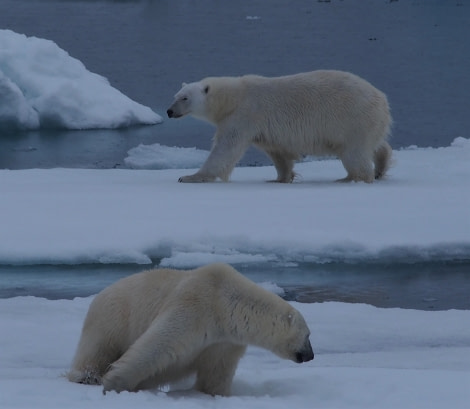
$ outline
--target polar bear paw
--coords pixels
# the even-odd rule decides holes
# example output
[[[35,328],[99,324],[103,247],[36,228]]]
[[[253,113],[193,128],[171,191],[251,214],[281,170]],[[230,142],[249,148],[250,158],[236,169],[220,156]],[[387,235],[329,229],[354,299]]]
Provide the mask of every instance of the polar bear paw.
[[[128,379],[122,376],[115,371],[111,370],[102,378],[103,394],[106,394],[106,392],[113,391],[119,393],[123,391],[134,391],[136,388],[129,384]]]
[[[184,183],[204,183],[211,182],[215,181],[216,177],[199,173],[194,173],[196,174],[180,177],[177,182]]]

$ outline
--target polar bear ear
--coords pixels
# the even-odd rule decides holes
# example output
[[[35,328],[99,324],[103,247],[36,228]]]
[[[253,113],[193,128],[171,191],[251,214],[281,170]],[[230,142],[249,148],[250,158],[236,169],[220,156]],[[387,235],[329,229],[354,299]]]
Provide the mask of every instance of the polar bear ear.
[[[293,313],[289,313],[287,316],[287,321],[289,325],[292,325],[293,323],[295,318]]]
[[[209,85],[206,85],[204,88],[204,93],[207,94],[208,94],[210,88]]]
[[[185,87],[187,84],[188,83],[182,82],[182,87]]]

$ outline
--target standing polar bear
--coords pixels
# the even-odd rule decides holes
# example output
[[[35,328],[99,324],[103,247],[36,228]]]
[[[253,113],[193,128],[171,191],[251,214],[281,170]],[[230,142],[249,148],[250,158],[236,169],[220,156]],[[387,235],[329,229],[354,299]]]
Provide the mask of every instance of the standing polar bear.
[[[146,271],[124,278],[105,289],[97,295],[91,304],[84,323],[80,340],[68,379],[73,382],[103,385],[105,391],[132,391],[156,387],[196,374],[196,390],[213,395],[229,395],[232,381],[239,361],[249,343],[265,348],[281,357],[299,363],[310,361],[314,356],[309,339],[310,332],[302,315],[288,303],[276,295],[258,286],[226,264],[212,264],[190,271],[180,271],[167,269]]]
[[[184,84],[167,112],[169,118],[178,118],[188,114],[214,124],[217,128],[211,152],[207,160],[197,173],[179,178],[179,182],[210,182],[219,178],[226,182],[237,162],[252,144],[266,152],[272,160],[277,171],[277,182],[290,183],[294,178],[293,163],[304,155],[333,155],[339,157],[347,171],[347,176],[341,181],[363,181],[369,183],[384,176],[390,164],[391,148],[387,141],[392,121],[386,96],[367,81],[351,73],[331,70],[320,70],[311,72],[273,78],[250,75],[239,77],[210,77],[194,83]]]

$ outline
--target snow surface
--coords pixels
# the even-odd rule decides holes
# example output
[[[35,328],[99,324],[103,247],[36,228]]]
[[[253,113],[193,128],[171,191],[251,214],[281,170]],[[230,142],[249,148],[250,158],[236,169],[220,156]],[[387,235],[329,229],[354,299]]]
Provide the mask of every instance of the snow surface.
[[[161,122],[162,118],[150,109],[132,100],[110,85],[106,78],[88,71],[82,63],[57,46],[53,41],[27,36],[8,30],[0,30],[0,129],[11,129],[30,130],[45,127],[74,129],[115,128],[141,124],[155,124]]]
[[[191,382],[183,382],[169,389],[103,395],[101,387],[69,383],[62,375],[68,370],[76,347],[84,317],[92,298],[50,301],[31,296],[0,300],[0,317],[2,329],[0,340],[0,407],[5,409],[122,408],[254,408],[282,409],[287,408],[391,408],[396,409],[467,408],[470,397],[470,311],[424,311],[376,308],[368,305],[339,303],[309,304],[292,303],[303,313],[312,332],[311,340],[315,353],[314,361],[300,365],[281,359],[267,351],[256,348],[249,348],[238,369],[234,379],[231,397],[211,397],[191,390]]]
[[[338,160],[303,162],[295,167],[302,177],[292,185],[264,183],[275,176],[274,167],[236,168],[230,183],[178,184],[177,177],[193,172],[186,170],[87,170],[69,169],[0,171],[0,244],[0,264],[108,262],[151,263],[152,257],[163,257],[161,265],[183,267],[219,260],[235,264],[269,260],[282,262],[372,259],[379,258],[445,259],[468,258],[470,251],[470,139],[457,138],[450,147],[435,149],[412,148],[394,152],[395,166],[387,179],[370,185],[362,183],[340,184],[332,181],[344,176],[344,170]],[[293,303],[304,315],[312,332],[311,341],[315,351],[315,361],[300,365],[282,360],[267,351],[250,347],[235,376],[232,398],[210,397],[191,390],[188,382],[160,390],[102,395],[101,388],[69,383],[63,376],[70,364],[91,298],[52,301],[33,297],[0,299],[0,408],[103,408],[242,408],[431,408],[467,408],[470,398],[470,311],[424,311],[376,308],[368,305],[339,303],[309,304]],[[175,161],[181,164],[195,160],[191,151],[174,149]],[[267,283],[269,289],[279,291],[275,285]]]
[[[133,263],[150,264],[153,259],[162,259],[161,266],[190,267],[213,261],[240,263],[271,261],[283,263],[300,261],[327,262],[331,260],[351,261],[368,259],[421,260],[468,259],[470,252],[470,139],[457,138],[449,148],[414,148],[394,152],[395,165],[387,179],[371,184],[357,183],[345,184],[333,182],[346,174],[339,160],[303,162],[296,165],[296,171],[302,176],[293,184],[264,183],[276,176],[273,166],[236,168],[229,183],[193,184],[177,184],[178,177],[195,171],[178,169],[156,170],[137,170],[123,169],[101,170],[67,169],[0,171],[0,189],[2,193],[0,204],[0,264],[91,263]],[[182,155],[177,162],[194,160],[187,150],[174,149]]]

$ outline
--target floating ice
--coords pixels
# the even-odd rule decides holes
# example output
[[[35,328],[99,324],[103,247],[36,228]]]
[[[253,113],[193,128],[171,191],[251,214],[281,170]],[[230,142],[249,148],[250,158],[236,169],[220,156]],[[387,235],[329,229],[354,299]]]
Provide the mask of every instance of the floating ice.
[[[194,148],[170,147],[158,144],[146,145],[141,144],[128,152],[128,157],[124,159],[126,166],[136,169],[174,169],[197,168],[201,166],[208,157],[209,151],[201,150]]]
[[[161,117],[150,109],[132,100],[110,85],[106,78],[91,72],[79,61],[57,46],[53,41],[27,36],[8,30],[0,30],[0,129],[13,129],[28,130],[46,127],[74,129],[115,128],[141,124],[155,124],[162,121]]]

